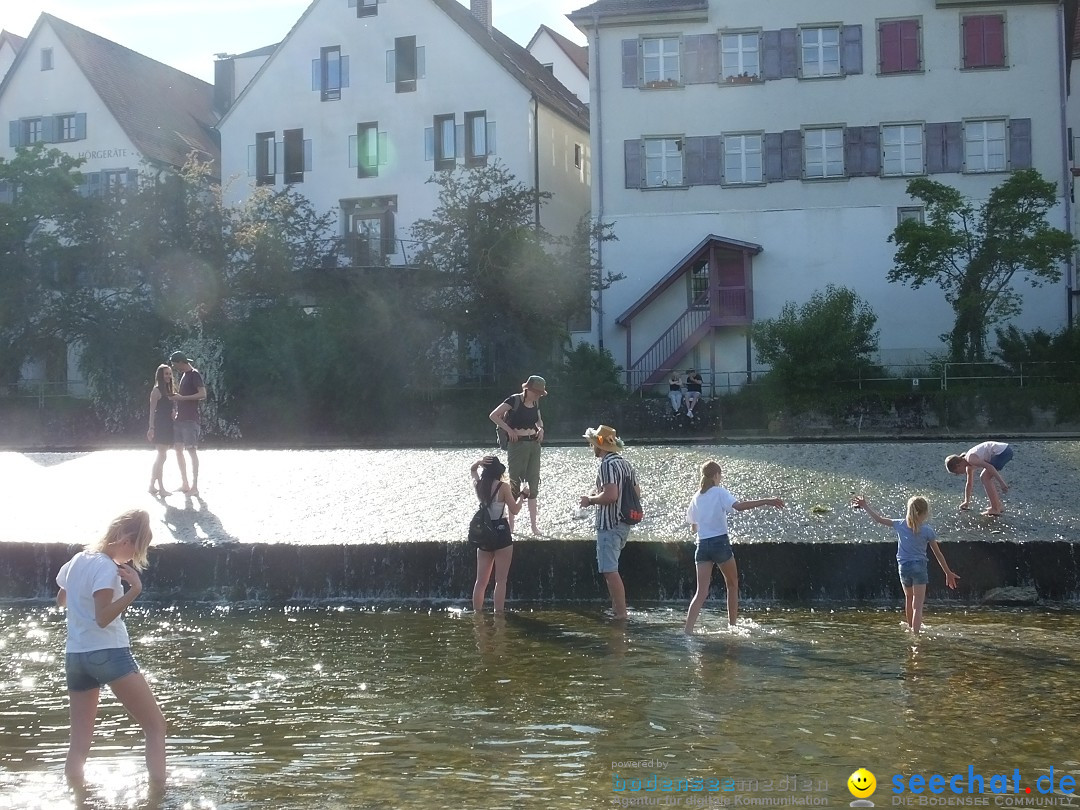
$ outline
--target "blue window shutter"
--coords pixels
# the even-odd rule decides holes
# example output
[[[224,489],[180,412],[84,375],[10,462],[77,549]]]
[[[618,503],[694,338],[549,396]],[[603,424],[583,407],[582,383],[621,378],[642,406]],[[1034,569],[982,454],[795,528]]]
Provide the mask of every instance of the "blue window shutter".
[[[340,74],[341,72],[340,84],[341,88],[346,88],[350,86],[349,71],[349,56],[340,56]]]
[[[698,136],[682,138],[682,153],[684,169],[684,183],[689,186],[702,185],[704,181],[704,138]]]
[[[359,146],[359,138],[357,134],[353,134],[348,137],[348,164],[349,168],[356,168],[359,164],[358,152]]]
[[[798,74],[799,63],[798,40],[798,31],[794,27],[780,30],[780,78],[796,78]]]
[[[845,127],[843,131],[844,163],[845,176],[862,176],[863,132],[863,127]]]
[[[944,125],[944,172],[961,172],[963,168],[963,127],[962,122],[949,122]]]
[[[303,168],[305,172],[312,170],[312,139],[305,139],[303,142]]]
[[[847,75],[861,74],[863,70],[862,25],[842,26],[841,35],[841,72]]]
[[[642,178],[643,169],[642,150],[642,143],[640,139],[624,140],[624,162],[625,188],[639,188],[643,185]]]
[[[138,169],[127,169],[126,184],[133,189],[137,188],[139,178]]]
[[[378,156],[378,165],[388,165],[388,159],[389,150],[388,143],[388,133],[384,132],[377,132],[378,142],[377,146]]]
[[[765,182],[776,182],[784,180],[783,163],[782,133],[765,133],[763,140],[763,169]]]
[[[638,87],[640,74],[639,63],[639,39],[622,39],[622,87]]]
[[[396,59],[394,50],[386,51],[386,83],[396,83]]]
[[[314,91],[322,91],[322,80],[321,59],[313,59],[311,67],[312,67],[311,79],[312,83],[311,89]]]
[[[781,79],[781,53],[780,30],[766,30],[761,33],[762,61],[762,75],[765,80]]]
[[[924,163],[927,174],[944,173],[944,131],[945,125],[941,123],[927,123],[924,127]]]
[[[721,136],[708,136],[703,138],[703,153],[704,169],[703,184],[710,185],[717,185],[721,183],[722,161]]]
[[[687,84],[716,83],[719,79],[719,37],[715,34],[687,35],[683,38],[682,83]]]
[[[486,127],[487,154],[492,155],[496,154],[496,123],[492,121],[487,121]]]
[[[86,113],[80,113],[75,115],[75,139],[79,140],[87,138],[86,131]]]
[[[58,141],[57,128],[57,118],[54,116],[44,116],[42,119],[42,140],[46,143],[54,143]]]
[[[434,161],[434,127],[429,127],[424,129],[425,155],[425,161]]]
[[[1032,168],[1031,118],[1026,118],[1009,119],[1008,127],[1009,135],[1009,164],[1012,169],[1021,169]]]
[[[881,147],[880,130],[878,126],[864,126],[862,136],[862,149],[861,164],[864,176],[878,176],[881,172]]]
[[[9,122],[10,146],[13,148],[21,146],[22,125],[20,121],[17,120]]]
[[[102,174],[99,172],[93,172],[88,174],[84,175],[87,187],[87,195],[92,197],[100,196],[102,187]]]
[[[253,144],[247,146],[247,173],[249,177],[255,177],[257,172],[256,161],[256,146]]]
[[[274,164],[273,166],[275,175],[284,171],[284,141],[274,141]]]
[[[465,129],[464,124],[455,125],[455,158],[465,158]]]
[[[786,130],[781,135],[782,159],[783,176],[784,180],[801,179],[803,171],[803,147],[801,130]]]

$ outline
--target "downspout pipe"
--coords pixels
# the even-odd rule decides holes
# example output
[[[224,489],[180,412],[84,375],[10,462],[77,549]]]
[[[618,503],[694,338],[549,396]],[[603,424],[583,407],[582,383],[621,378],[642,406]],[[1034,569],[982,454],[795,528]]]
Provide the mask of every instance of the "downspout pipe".
[[[589,77],[596,77],[590,108],[595,108],[595,137],[590,132],[590,140],[594,146],[593,151],[593,166],[597,167],[594,176],[596,180],[598,199],[595,221],[599,224],[603,222],[604,212],[604,173],[602,124],[599,13],[594,11],[593,18],[594,41],[589,53],[592,64]],[[604,348],[604,313],[603,290],[601,282],[597,294],[598,347],[602,352]],[[603,268],[603,239],[597,241],[597,262],[599,267]],[[628,366],[630,361],[629,356],[626,360]],[[602,268],[600,272],[602,282]]]
[[[539,124],[538,119],[539,105],[537,96],[533,93],[531,97],[533,106],[533,127],[534,161],[534,188],[536,192],[534,200],[534,229],[539,234],[541,226],[541,206],[540,197],[541,187],[540,183],[539,132]]]
[[[1068,56],[1069,38],[1065,23],[1065,3],[1059,1],[1057,18],[1059,39],[1059,82],[1060,128],[1062,155],[1062,194],[1064,205],[1065,229],[1067,233],[1074,234],[1073,218],[1072,187],[1073,178],[1069,161],[1069,133],[1067,111],[1068,96],[1067,87]],[[1071,327],[1074,321],[1075,275],[1075,255],[1070,257],[1066,263],[1067,307],[1067,317],[1066,326]]]

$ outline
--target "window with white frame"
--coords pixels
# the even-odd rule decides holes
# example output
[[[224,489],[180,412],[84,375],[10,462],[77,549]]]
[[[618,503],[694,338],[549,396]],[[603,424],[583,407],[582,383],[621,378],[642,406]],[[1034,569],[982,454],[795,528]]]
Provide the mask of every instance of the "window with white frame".
[[[750,184],[762,182],[762,134],[745,134],[725,135],[723,140],[724,156],[724,172],[723,181],[727,184]]]
[[[645,168],[646,187],[654,187],[683,186],[683,169],[682,138],[644,138]]]
[[[739,79],[750,80],[757,79],[760,74],[760,36],[758,32],[737,32],[721,34],[722,74],[723,80],[733,82]]]
[[[355,166],[358,170],[357,176],[361,178],[378,176],[378,169],[380,161],[378,122],[358,123],[355,145]]]
[[[25,119],[21,122],[22,126],[22,135],[21,144],[25,145],[42,142],[44,139],[43,118],[32,118],[30,119]]]
[[[921,124],[882,125],[882,174],[886,176],[905,176],[920,175],[924,173],[924,147],[923,128]]]
[[[321,96],[322,101],[337,100],[341,99],[341,91],[343,84],[342,59],[340,46],[322,47],[319,61]]]
[[[451,114],[435,116],[433,121],[434,139],[434,152],[433,157],[436,170],[454,169],[456,162],[456,155],[457,149],[455,116]]]
[[[357,17],[376,16],[378,12],[378,0],[357,0]]]
[[[1007,123],[1003,118],[993,120],[965,121],[963,125],[964,135],[964,172],[989,172],[1004,171],[1007,167],[1006,137],[1007,133]]]
[[[840,28],[835,25],[825,27],[808,27],[800,29],[801,47],[801,75],[805,78],[829,76],[837,76],[841,74],[840,59]]]
[[[923,224],[924,220],[924,208],[921,206],[906,206],[897,208],[897,221],[898,225],[904,222],[913,221],[919,224]]]
[[[277,153],[274,132],[264,132],[256,134],[254,153],[254,169],[257,185],[273,185],[276,181],[275,177],[277,170]]]
[[[650,37],[642,39],[642,76],[645,86],[661,84],[678,84],[681,78],[680,69],[680,37]]]
[[[485,111],[465,112],[466,165],[473,166],[486,165],[488,152],[487,133],[488,124]]]
[[[831,178],[844,176],[843,127],[838,127],[807,129],[803,131],[804,178]]]
[[[72,141],[78,139],[78,134],[77,119],[75,114],[61,115],[57,117],[57,133],[61,141]]]

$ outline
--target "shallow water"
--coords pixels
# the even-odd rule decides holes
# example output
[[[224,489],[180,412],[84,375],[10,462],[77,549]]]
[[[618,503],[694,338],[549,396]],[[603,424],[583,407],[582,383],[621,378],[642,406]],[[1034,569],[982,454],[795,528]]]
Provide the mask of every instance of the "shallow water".
[[[976,773],[1022,773],[1021,791],[1049,773],[1080,775],[1080,614],[1040,611],[952,611],[930,606],[927,632],[917,640],[901,630],[896,610],[811,610],[756,606],[732,633],[710,603],[700,636],[688,640],[681,634],[681,605],[634,614],[626,628],[612,623],[594,609],[519,611],[499,619],[447,610],[425,612],[362,608],[141,609],[128,612],[133,648],[169,719],[170,784],[162,808],[593,808],[647,795],[628,792],[629,780],[701,778],[705,790],[648,794],[654,799],[711,800],[736,806],[739,798],[779,799],[782,807],[809,795],[821,806],[848,806],[847,776],[863,766],[877,775],[876,806],[890,806],[892,774]],[[67,725],[62,669],[65,632],[62,613],[49,607],[0,607],[0,808],[73,808],[62,784]],[[89,770],[90,808],[142,807],[146,791],[139,736],[105,689]]]
[[[475,504],[468,477],[469,464],[489,448],[437,450],[203,450],[199,498],[153,498],[145,492],[153,452],[128,450],[57,454],[0,453],[0,474],[11,508],[0,526],[0,541],[84,543],[100,535],[112,516],[135,505],[149,509],[155,524],[155,542],[336,544],[462,540]],[[886,515],[900,517],[908,496],[923,493],[931,503],[935,528],[946,539],[1026,541],[1051,540],[1077,541],[1080,524],[1080,441],[1020,441],[1004,474],[1011,487],[1004,519],[982,518],[985,495],[976,481],[974,512],[958,512],[964,479],[944,471],[944,456],[967,448],[967,442],[828,443],[628,447],[624,454],[639,470],[647,518],[631,535],[636,540],[692,540],[683,518],[703,461],[717,458],[724,465],[724,483],[741,499],[778,495],[787,501],[787,510],[759,509],[738,515],[731,522],[736,542],[856,542],[892,540],[891,532],[846,507],[852,491],[862,492]],[[578,508],[578,497],[593,487],[597,463],[584,443],[579,447],[545,447],[542,460],[541,523],[545,537],[592,540],[592,513]],[[164,469],[167,487],[180,483],[172,456]]]

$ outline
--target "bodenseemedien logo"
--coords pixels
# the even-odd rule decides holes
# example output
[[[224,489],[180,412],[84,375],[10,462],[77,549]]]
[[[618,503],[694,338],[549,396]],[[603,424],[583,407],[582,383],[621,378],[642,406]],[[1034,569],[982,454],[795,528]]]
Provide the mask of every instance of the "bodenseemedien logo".
[[[878,784],[873,773],[864,768],[859,768],[848,777],[847,784],[849,791],[855,800],[850,803],[850,807],[872,807],[876,805],[868,799],[875,791]]]

